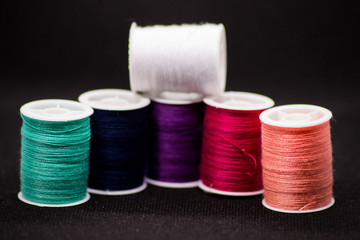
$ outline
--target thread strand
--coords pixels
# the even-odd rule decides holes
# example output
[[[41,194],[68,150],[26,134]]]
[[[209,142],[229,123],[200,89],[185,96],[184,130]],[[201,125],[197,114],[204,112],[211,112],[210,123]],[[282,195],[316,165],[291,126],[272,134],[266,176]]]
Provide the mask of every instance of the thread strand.
[[[37,203],[52,204],[64,204],[76,202],[82,200],[86,195],[88,171],[88,166],[90,131],[89,117],[80,120],[65,122],[51,122],[32,119],[22,115],[23,125],[21,131],[22,138],[21,159],[21,168],[20,173],[22,194],[26,199]]]
[[[242,192],[257,191],[262,189],[261,160],[261,150],[260,145],[261,143],[260,122],[258,118],[261,111],[239,111],[217,108],[207,105],[205,115],[204,125],[203,144],[201,171],[201,179],[204,184],[209,187],[224,191],[235,192]]]
[[[332,198],[332,184],[333,180],[332,173],[332,157],[329,121],[317,126],[302,128],[281,128],[268,125],[263,123],[262,126],[263,162],[264,186],[265,190],[264,195],[266,203],[276,208],[288,210],[300,211],[319,208],[324,206],[330,203]]]
[[[201,156],[201,145],[202,127],[204,106],[203,103],[195,103],[187,105],[175,105],[152,102],[151,105],[151,144],[151,148],[147,174],[150,179],[167,182],[180,183],[195,181],[199,180],[199,167]]]

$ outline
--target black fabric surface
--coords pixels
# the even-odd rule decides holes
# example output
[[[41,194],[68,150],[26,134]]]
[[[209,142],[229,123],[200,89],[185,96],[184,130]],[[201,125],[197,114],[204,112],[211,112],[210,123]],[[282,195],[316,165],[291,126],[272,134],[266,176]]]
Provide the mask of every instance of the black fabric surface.
[[[352,2],[316,1],[308,3],[300,1],[157,1],[81,1],[10,1],[1,3],[0,96],[1,115],[0,125],[0,239],[243,239],[360,239],[360,132],[358,124],[360,118],[359,69],[359,9]],[[68,208],[40,208],[20,202],[17,198],[19,187],[20,132],[21,122],[19,111],[20,105],[33,100],[51,98],[77,99],[78,95],[87,90],[111,87],[129,89],[127,62],[127,47],[128,31],[132,20],[140,25],[182,23],[223,22],[227,32],[228,54],[228,77],[226,90],[256,92],[273,98],[277,105],[296,103],[308,103],[322,106],[332,110],[334,117],[331,121],[334,163],[334,189],[335,205],[325,211],[308,214],[287,214],[274,212],[263,207],[261,203],[262,196],[236,198],[205,194],[200,189],[168,189],[150,186],[143,192],[127,196],[111,197],[92,195],[90,201],[82,205]]]

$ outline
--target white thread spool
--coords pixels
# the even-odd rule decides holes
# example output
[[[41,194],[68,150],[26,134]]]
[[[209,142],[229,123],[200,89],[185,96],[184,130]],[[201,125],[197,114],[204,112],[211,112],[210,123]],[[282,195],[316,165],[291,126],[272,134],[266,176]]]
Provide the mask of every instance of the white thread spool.
[[[165,91],[160,92],[152,92],[147,95],[151,100],[158,103],[174,105],[186,105],[191,104],[198,103],[203,101],[204,95],[198,93],[192,92],[179,92]],[[199,182],[198,180],[189,182],[168,182],[152,179],[146,176],[146,181],[151,184],[156,186],[168,188],[192,188],[197,187]]]
[[[223,109],[243,111],[253,111],[267,109],[274,105],[274,101],[270,98],[266,96],[259,94],[247,92],[229,91],[217,96],[207,97],[204,100],[205,103],[210,106]],[[244,192],[232,192],[215,189],[208,186],[206,186],[200,179],[199,184],[199,188],[208,193],[231,196],[249,196],[261,194],[263,193],[263,189],[258,191]]]
[[[150,100],[147,98],[135,93],[128,90],[116,89],[100,89],[89,91],[84,93],[79,96],[79,101],[95,109],[111,111],[129,111],[144,108],[150,104]],[[88,192],[101,195],[123,195],[134,194],[144,190],[148,186],[144,178],[143,184],[133,189],[113,191],[88,188]]]
[[[260,114],[260,120],[264,123],[268,125],[284,128],[300,128],[311,127],[319,125],[324,123],[330,120],[332,116],[332,112],[327,109],[319,106],[307,104],[290,104],[288,105],[278,106],[267,110]],[[331,207],[335,203],[335,199],[333,197],[328,205],[318,208],[314,209],[294,211],[295,210],[287,210],[273,207],[266,203],[265,197],[262,202],[263,206],[271,210],[279,212],[288,213],[310,213],[324,210]]]
[[[39,100],[30,102],[23,105],[20,109],[21,114],[25,116],[30,118],[44,121],[63,122],[78,120],[83,119],[92,115],[93,113],[93,109],[86,105],[81,103],[69,100],[55,99],[46,99],[44,100]],[[31,205],[42,207],[66,207],[75,206],[87,202],[90,198],[89,192],[88,194],[87,192],[85,198],[79,201],[73,203],[63,204],[47,204],[39,203],[28,200],[24,198],[21,191],[18,194],[19,200]]]
[[[129,60],[130,86],[133,91],[140,92],[174,91],[191,92],[197,92],[207,95],[214,95],[219,94],[224,91],[226,80],[226,40],[225,29],[222,24],[205,24],[199,25],[193,24],[175,25],[165,26],[159,25],[144,27],[140,27],[133,23],[130,29],[129,40]]]

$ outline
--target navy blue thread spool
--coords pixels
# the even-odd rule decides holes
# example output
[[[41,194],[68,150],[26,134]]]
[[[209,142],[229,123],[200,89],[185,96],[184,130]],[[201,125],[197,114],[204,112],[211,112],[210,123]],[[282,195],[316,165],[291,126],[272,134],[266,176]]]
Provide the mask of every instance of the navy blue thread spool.
[[[152,101],[150,109],[150,146],[149,161],[147,165],[147,182],[155,186],[173,188],[190,188],[198,186],[200,173],[199,168],[201,156],[202,132],[203,116],[204,110],[203,95],[198,93],[191,93],[163,91],[165,92],[152,93],[148,95]]]
[[[150,100],[135,93],[127,90],[115,89],[100,89],[83,93],[79,97],[79,101],[90,106],[94,109],[94,115],[90,118],[92,135],[90,153],[90,170],[88,192],[103,195],[118,195],[133,194],[141,191],[145,189],[147,185],[144,177],[145,165],[148,155],[148,107]]]

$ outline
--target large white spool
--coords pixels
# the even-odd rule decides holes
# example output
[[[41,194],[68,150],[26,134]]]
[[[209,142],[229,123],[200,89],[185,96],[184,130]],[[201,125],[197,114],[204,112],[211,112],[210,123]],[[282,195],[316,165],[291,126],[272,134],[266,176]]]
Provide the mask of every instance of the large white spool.
[[[193,24],[173,25],[165,26],[159,25],[144,27],[140,27],[133,23],[130,28],[129,41],[129,62],[130,84],[132,90],[138,92],[182,91],[183,92],[197,92],[206,95],[215,95],[220,94],[225,90],[226,76],[226,38],[224,24]]]

